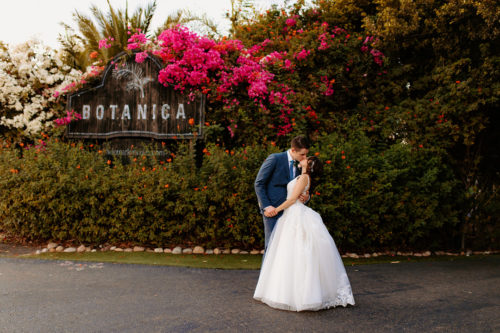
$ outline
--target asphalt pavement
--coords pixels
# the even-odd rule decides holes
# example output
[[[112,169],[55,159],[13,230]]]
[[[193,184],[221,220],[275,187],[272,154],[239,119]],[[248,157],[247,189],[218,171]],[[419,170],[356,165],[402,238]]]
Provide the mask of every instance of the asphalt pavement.
[[[55,261],[13,258],[0,258],[0,332],[371,332],[500,332],[500,255],[480,258],[457,259],[453,261],[346,266],[357,305],[312,312],[290,312],[273,309],[252,299],[259,272],[258,270],[227,270],[68,261]]]

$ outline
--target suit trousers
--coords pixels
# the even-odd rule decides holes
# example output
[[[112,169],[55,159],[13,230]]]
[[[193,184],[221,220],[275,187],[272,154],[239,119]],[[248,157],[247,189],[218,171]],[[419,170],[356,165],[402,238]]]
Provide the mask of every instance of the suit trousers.
[[[267,250],[269,239],[278,219],[282,214],[283,213],[279,212],[281,213],[274,217],[267,217],[263,215],[264,224],[265,240],[265,250]]]

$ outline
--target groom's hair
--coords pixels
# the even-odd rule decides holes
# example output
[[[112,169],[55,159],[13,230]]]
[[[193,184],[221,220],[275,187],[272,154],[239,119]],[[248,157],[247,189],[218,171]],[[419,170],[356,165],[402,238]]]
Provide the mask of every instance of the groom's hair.
[[[297,149],[308,149],[311,147],[307,138],[301,135],[296,137],[291,140],[291,147]]]

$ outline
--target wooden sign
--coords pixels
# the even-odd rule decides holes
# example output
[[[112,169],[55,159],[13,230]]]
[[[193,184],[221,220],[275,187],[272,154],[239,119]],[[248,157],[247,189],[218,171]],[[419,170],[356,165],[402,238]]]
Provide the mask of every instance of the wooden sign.
[[[73,110],[81,115],[83,119],[69,123],[66,135],[71,138],[96,138],[139,137],[161,139],[201,137],[205,108],[205,97],[201,95],[191,102],[188,97],[175,92],[172,87],[166,87],[159,83],[158,74],[162,67],[160,62],[153,56],[149,56],[141,63],[135,63],[135,55],[123,53],[114,58],[106,67],[101,84],[95,87],[77,92],[68,97],[68,110]]]

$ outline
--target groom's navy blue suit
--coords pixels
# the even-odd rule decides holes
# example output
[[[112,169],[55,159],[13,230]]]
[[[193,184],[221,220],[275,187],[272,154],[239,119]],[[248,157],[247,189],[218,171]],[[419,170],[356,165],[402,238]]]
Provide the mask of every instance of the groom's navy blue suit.
[[[269,155],[264,162],[261,167],[256,178],[254,185],[258,200],[260,210],[262,214],[264,213],[264,209],[269,206],[277,207],[283,203],[286,199],[287,193],[287,183],[292,180],[290,177],[290,165],[289,165],[287,152],[282,152]],[[263,215],[264,222],[265,240],[265,248],[267,249],[269,238],[279,217],[284,213],[280,212],[276,217],[267,217]],[[300,174],[298,168],[294,166],[296,175]]]

